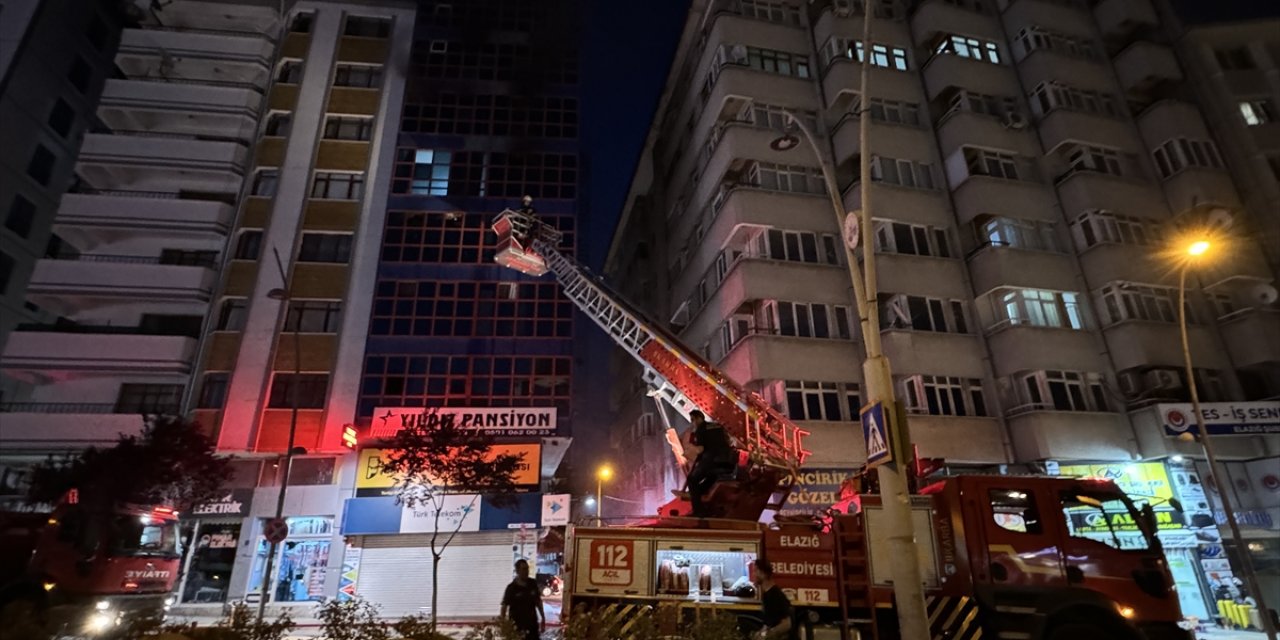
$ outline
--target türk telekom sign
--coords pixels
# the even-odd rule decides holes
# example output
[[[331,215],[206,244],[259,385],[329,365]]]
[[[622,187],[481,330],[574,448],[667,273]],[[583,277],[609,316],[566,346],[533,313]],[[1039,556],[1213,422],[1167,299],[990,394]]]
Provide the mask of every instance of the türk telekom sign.
[[[1216,403],[1201,403],[1200,407],[1206,429],[1210,435],[1255,435],[1280,434],[1280,402],[1256,402]],[[1175,437],[1187,433],[1194,435],[1199,432],[1191,403],[1157,404],[1157,410],[1166,435]]]
[[[380,407],[375,409],[372,421],[371,436],[377,438],[390,437],[406,426],[421,424],[430,427],[445,422],[451,422],[463,429],[473,429],[494,436],[545,436],[554,435],[557,421],[557,412],[555,407],[490,408],[470,408],[458,407],[425,409],[421,407],[407,408],[396,408]]]

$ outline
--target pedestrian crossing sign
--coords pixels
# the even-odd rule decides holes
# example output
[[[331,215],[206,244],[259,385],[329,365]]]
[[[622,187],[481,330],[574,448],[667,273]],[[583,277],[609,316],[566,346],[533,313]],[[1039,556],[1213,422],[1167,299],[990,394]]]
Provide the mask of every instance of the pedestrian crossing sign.
[[[889,445],[889,431],[884,410],[883,404],[878,402],[863,408],[861,412],[861,421],[867,456],[867,468],[872,468],[887,462],[891,462],[893,458],[892,451]]]

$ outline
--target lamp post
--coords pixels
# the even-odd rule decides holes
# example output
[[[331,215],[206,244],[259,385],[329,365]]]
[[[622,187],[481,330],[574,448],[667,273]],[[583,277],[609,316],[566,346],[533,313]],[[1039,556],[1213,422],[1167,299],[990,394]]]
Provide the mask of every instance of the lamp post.
[[[300,315],[294,321],[292,327],[292,340],[294,344],[294,379],[289,391],[291,408],[289,432],[284,463],[284,472],[281,478],[274,517],[277,521],[282,518],[293,458],[295,454],[295,443],[299,409],[299,392],[301,369],[301,350],[300,341],[301,319]],[[275,559],[279,546],[279,542],[270,542],[261,587],[261,593],[258,606],[257,619],[259,626],[263,623],[266,603],[268,599]],[[285,326],[289,324],[289,307],[292,297],[286,288],[274,288],[267,293],[267,297],[282,303]],[[279,252],[273,247],[276,264],[283,286],[288,287],[288,281]]]
[[[846,261],[852,285],[866,353],[863,369],[868,404],[881,402],[887,414],[897,416],[890,364],[882,350],[878,309],[875,253],[871,225],[871,181],[869,87],[871,59],[874,54],[870,38],[872,17],[870,3],[866,3],[863,18],[862,54],[859,108],[860,212],[846,212],[834,173],[834,165],[805,123],[790,112],[785,113],[787,122],[799,129],[818,159],[838,229],[843,229],[846,242]],[[923,584],[916,554],[914,529],[904,456],[909,448],[905,425],[896,419],[886,420],[887,435],[896,459],[877,468],[881,501],[887,532],[885,540],[888,553],[901,640],[926,640],[930,639],[929,618],[924,599]],[[770,143],[775,150],[784,151],[797,147],[800,139],[788,133]],[[861,243],[864,268],[859,268],[853,249]]]
[[[1189,268],[1203,258],[1213,246],[1209,239],[1200,239],[1187,244],[1182,261],[1179,280],[1178,318],[1186,376],[1192,404],[1192,410],[1201,445],[1207,458],[1209,477],[1217,488],[1227,522],[1238,553],[1247,584],[1255,600],[1268,640],[1277,640],[1277,632],[1262,591],[1257,581],[1256,574],[1247,544],[1243,541],[1229,494],[1230,485],[1220,481],[1216,454],[1202,415],[1189,345],[1186,311],[1186,281]]]
[[[608,465],[603,465],[598,468],[596,473],[597,485],[596,499],[597,503],[597,525],[602,525],[602,519],[603,497],[602,488],[603,482],[611,479],[613,472],[612,468]]]

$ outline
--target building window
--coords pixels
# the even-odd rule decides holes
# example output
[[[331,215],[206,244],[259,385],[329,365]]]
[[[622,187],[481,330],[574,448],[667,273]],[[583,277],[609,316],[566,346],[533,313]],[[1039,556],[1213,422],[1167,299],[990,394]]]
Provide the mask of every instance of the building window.
[[[801,25],[799,8],[787,2],[776,0],[738,0],[740,15],[756,19],[795,26]]]
[[[439,196],[448,195],[450,168],[452,153],[448,151],[437,151],[430,149],[419,149],[414,153],[412,169],[412,181],[410,185],[410,193],[421,195],[435,195]]]
[[[220,306],[218,320],[215,331],[239,331],[244,328],[248,314],[247,301],[243,298],[231,298],[223,301]]]
[[[562,412],[568,412],[571,391],[572,357],[497,356],[477,355],[466,356],[416,355],[367,355],[358,415],[371,416],[374,406],[479,406],[492,407],[555,406]]]
[[[1075,145],[1068,154],[1069,174],[1077,172],[1092,172],[1118,176],[1124,175],[1119,152],[1113,149],[1086,145]]]
[[[954,55],[961,57],[997,64],[1002,63],[996,43],[958,35],[948,35],[935,48],[935,54]]]
[[[1065,109],[1117,117],[1122,115],[1114,96],[1102,92],[1079,89],[1059,82],[1043,82],[1034,89],[1031,95],[1031,104],[1037,115],[1044,115],[1056,109]]]
[[[920,126],[919,107],[918,103],[871,98],[869,108],[872,119],[881,122],[914,126]],[[857,107],[855,104],[851,113],[856,111]]]
[[[1248,47],[1242,46],[1215,50],[1215,57],[1219,66],[1224,70],[1251,70],[1257,67],[1251,52]]]
[[[309,12],[303,12],[294,15],[291,20],[290,24],[289,31],[293,33],[310,33],[312,29],[314,14]]]
[[[28,238],[31,232],[36,212],[36,205],[21,195],[15,195],[5,219],[5,227],[20,237]]]
[[[250,195],[266,197],[272,197],[276,194],[279,178],[279,169],[260,169],[255,173],[251,190]]]
[[[1107,319],[1111,324],[1127,320],[1140,320],[1170,323],[1177,322],[1177,289],[1124,282],[1108,284],[1101,289],[1101,296]],[[1188,303],[1187,308],[1188,322],[1196,323],[1196,317]]]
[[[203,378],[197,403],[197,408],[204,409],[220,409],[224,407],[229,384],[230,374],[223,372],[217,373],[206,373]]]
[[[962,148],[969,176],[983,176],[1014,180],[1019,179],[1016,160],[1014,154],[976,147],[966,146]]]
[[[297,395],[297,407],[305,409],[323,409],[330,376],[326,373],[318,374],[303,374],[275,373],[269,396],[268,408],[292,408],[294,401],[293,395],[296,388]]]
[[[8,286],[13,276],[16,264],[15,260],[8,254],[0,250],[0,295],[4,295],[8,290]]]
[[[872,156],[872,179],[877,182],[912,188],[935,189],[932,164],[903,159],[898,159],[879,156]]]
[[[768,73],[803,78],[810,78],[809,57],[777,50],[738,45],[722,45],[718,52],[719,63],[713,71],[708,84],[714,84],[714,79],[719,67],[725,64],[733,64],[740,65]]]
[[[947,376],[917,375],[904,378],[901,383],[904,393],[907,410],[912,413],[940,416],[984,416],[988,415],[981,379]]]
[[[337,333],[341,311],[341,301],[291,301],[287,315],[284,330],[289,332],[316,333]]]
[[[66,138],[71,129],[76,115],[74,109],[65,101],[59,98],[52,109],[47,122],[50,128],[60,136]]]
[[[349,234],[311,233],[304,233],[298,256],[298,262],[348,263],[350,259],[350,255],[353,236]]]
[[[326,120],[324,131],[324,139],[366,141],[370,140],[373,126],[373,118],[334,116],[329,116]]]
[[[114,413],[169,414],[178,414],[184,388],[182,384],[146,384],[126,383],[121,385]]]
[[[37,144],[27,167],[27,174],[32,178],[42,185],[47,186],[51,180],[56,158],[54,154],[42,145]]]
[[[1085,327],[1077,293],[1032,289],[1006,289],[996,293],[993,299],[996,305],[997,326],[1009,324],[1081,330]]]
[[[1073,225],[1077,239],[1085,248],[1104,243],[1149,246],[1161,244],[1164,240],[1164,235],[1157,221],[1122,215],[1106,210],[1091,210],[1079,215]]]
[[[1087,39],[1070,36],[1038,27],[1022,28],[1015,40],[1019,45],[1023,53],[1023,57],[1037,50],[1047,50],[1069,56],[1091,60],[1096,59],[1097,54],[1093,43]]]
[[[263,135],[267,136],[282,137],[287,137],[291,129],[292,117],[292,112],[272,112],[267,119]]]
[[[921,331],[967,333],[967,326],[962,301],[926,297],[903,294],[881,294],[882,304],[880,308],[881,324],[885,329],[907,329]]]
[[[1162,178],[1168,178],[1187,168],[1204,168],[1221,169],[1223,165],[1217,150],[1213,142],[1206,140],[1190,140],[1186,138],[1175,138],[1164,143],[1152,152]]]
[[[824,67],[839,59],[851,59],[861,63],[863,59],[863,43],[859,40],[842,37],[831,37],[824,45],[820,52],[820,56]],[[876,67],[901,71],[906,71],[909,67],[906,49],[889,45],[873,43],[871,64]]]
[[[256,260],[260,257],[263,235],[263,231],[259,230],[244,230],[239,233],[233,255],[233,259],[238,260]]]
[[[365,175],[362,173],[315,172],[310,196],[314,198],[344,200],[357,200],[362,199]]]
[[[402,131],[409,133],[429,133],[471,135],[493,135],[522,137],[575,138],[578,132],[578,100],[572,97],[503,95],[490,93],[459,93],[441,91],[430,96],[417,97],[415,102],[406,102],[402,112]]]
[[[376,88],[380,87],[382,83],[382,67],[375,65],[364,65],[340,64],[336,66],[335,75],[333,83],[335,87]]]
[[[283,84],[297,84],[301,82],[303,71],[303,62],[300,60],[285,60],[280,63],[277,73],[276,82]]]
[[[516,287],[489,282],[449,282],[398,280],[382,280],[376,285],[370,335],[424,336],[570,338],[572,326],[572,304],[559,293],[555,284],[531,283]]]
[[[777,191],[818,194],[825,192],[825,186],[820,171],[802,166],[778,165],[770,163],[757,162],[750,166],[747,179],[748,183],[762,189]]]
[[[379,38],[385,38],[389,36],[391,21],[386,19],[360,16],[347,16],[342,35],[349,36]]]
[[[790,380],[785,382],[785,389],[788,416],[795,420],[813,420],[842,421],[841,397],[836,383],[829,382],[795,381]]]
[[[1034,493],[1024,491],[1005,489],[990,489],[989,493],[990,505],[993,520],[996,525],[1008,531],[1038,535],[1043,532],[1042,520],[1037,509]],[[1071,515],[1067,515],[1068,523]]]
[[[1109,411],[1102,375],[1097,374],[1066,371],[1036,371],[1022,376],[1018,394],[1022,404],[1012,409],[1011,413],[1039,410],[1074,411]]]
[[[80,56],[76,56],[71,65],[67,76],[68,80],[71,84],[79,93],[83,94],[87,92],[92,76],[92,69],[88,63]]]
[[[805,337],[850,340],[852,336],[850,320],[852,316],[848,307],[815,303],[801,303],[781,301],[768,301],[764,307],[766,316],[779,335],[795,337]]]
[[[947,115],[961,111],[982,114],[999,118],[1004,118],[1009,114],[1018,112],[1017,102],[1013,97],[991,95],[962,90],[956,92],[950,99]]]
[[[1056,252],[1062,252],[1055,225],[1048,222],[1000,216],[979,216],[974,222],[978,243],[983,246],[1009,247],[1023,249]]]
[[[943,257],[951,257],[945,229],[922,225],[916,225],[884,220],[874,220],[876,247],[876,251],[913,255]]]
[[[217,267],[218,251],[200,250],[162,249],[159,258],[159,263],[164,265],[193,266],[213,269]]]
[[[1255,99],[1239,102],[1239,109],[1242,117],[1248,126],[1258,126],[1272,122],[1275,118],[1275,113],[1270,100],[1264,99]]]

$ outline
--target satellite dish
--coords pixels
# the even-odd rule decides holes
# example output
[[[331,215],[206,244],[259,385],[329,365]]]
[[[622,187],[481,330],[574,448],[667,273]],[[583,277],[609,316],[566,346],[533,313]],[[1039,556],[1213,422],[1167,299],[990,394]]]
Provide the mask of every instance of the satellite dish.
[[[1208,221],[1211,227],[1221,230],[1227,230],[1234,224],[1234,215],[1228,209],[1222,208],[1215,208],[1208,213]]]
[[[860,211],[853,211],[847,213],[844,224],[843,233],[846,244],[851,251],[859,248],[860,238]]]
[[[1280,297],[1280,293],[1275,286],[1264,283],[1255,286],[1251,290],[1251,297],[1256,303],[1264,306],[1274,304]]]

